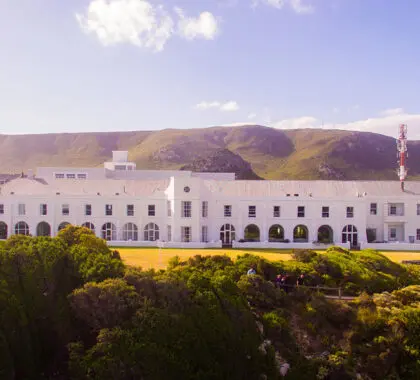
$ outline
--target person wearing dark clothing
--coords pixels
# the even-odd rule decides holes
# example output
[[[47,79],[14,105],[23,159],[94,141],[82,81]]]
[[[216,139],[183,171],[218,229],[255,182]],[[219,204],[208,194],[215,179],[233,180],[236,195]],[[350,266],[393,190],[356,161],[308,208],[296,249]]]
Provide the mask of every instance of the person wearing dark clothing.
[[[276,276],[275,283],[275,287],[281,289],[281,285],[282,277],[280,274]]]
[[[301,274],[298,278],[296,284],[297,287],[304,285],[304,274]]]
[[[282,278],[282,287],[285,292],[288,293],[290,289],[290,280],[288,275],[286,273]]]

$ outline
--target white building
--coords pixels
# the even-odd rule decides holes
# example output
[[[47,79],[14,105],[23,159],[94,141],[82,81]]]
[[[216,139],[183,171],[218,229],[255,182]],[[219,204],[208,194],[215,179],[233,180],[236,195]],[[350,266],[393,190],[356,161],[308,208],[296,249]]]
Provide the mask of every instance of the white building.
[[[103,168],[40,168],[33,174],[0,178],[0,238],[4,239],[12,234],[53,235],[66,224],[84,225],[94,230],[97,236],[107,239],[111,245],[186,247],[218,247],[222,246],[280,248],[315,248],[325,244],[368,247],[387,249],[420,250],[420,182],[407,182],[403,193],[399,181],[251,181],[235,180],[233,173],[194,173],[187,171],[160,171],[136,170],[135,164],[128,161],[128,152],[113,152],[113,161],[105,163]]]

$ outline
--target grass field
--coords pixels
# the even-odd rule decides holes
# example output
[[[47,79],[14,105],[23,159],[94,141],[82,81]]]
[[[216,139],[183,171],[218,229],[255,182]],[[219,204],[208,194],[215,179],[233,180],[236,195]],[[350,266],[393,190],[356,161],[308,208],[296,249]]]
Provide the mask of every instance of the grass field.
[[[149,268],[161,269],[165,269],[170,257],[178,256],[183,260],[195,255],[221,255],[225,254],[234,259],[239,255],[249,253],[260,256],[272,261],[281,260],[287,260],[291,259],[291,250],[262,250],[250,249],[246,250],[236,249],[171,249],[145,248],[116,248],[120,253],[122,258],[126,264],[142,267],[144,269],[151,269]],[[389,252],[381,252],[387,257],[396,262],[400,262],[403,260],[420,260],[420,252]],[[324,251],[316,251],[322,253]]]

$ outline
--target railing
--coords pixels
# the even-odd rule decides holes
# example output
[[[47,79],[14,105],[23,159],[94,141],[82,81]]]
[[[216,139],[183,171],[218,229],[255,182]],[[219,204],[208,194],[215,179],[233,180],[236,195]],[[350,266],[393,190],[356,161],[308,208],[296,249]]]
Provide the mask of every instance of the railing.
[[[356,296],[347,296],[343,295],[343,289],[340,287],[332,287],[318,286],[320,285],[315,286],[297,285],[285,284],[281,284],[279,285],[275,284],[276,288],[282,289],[293,289],[298,288],[314,290],[319,294],[322,292],[323,293],[326,291],[332,291],[336,294],[332,295],[326,295],[324,294],[325,297],[330,299],[347,300],[352,300],[356,298]],[[290,290],[286,290],[287,294]]]

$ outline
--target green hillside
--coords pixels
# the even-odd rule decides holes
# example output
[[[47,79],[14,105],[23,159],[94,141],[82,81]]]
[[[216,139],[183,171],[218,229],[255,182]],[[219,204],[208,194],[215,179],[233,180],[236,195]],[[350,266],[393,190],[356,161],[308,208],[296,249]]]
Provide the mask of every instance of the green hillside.
[[[397,164],[395,139],[378,134],[338,130],[309,129],[289,130],[279,130],[256,125],[237,127],[213,127],[203,129],[119,132],[105,133],[78,133],[23,135],[0,135],[0,172],[5,173],[26,171],[41,166],[79,166],[95,167],[110,159],[113,150],[128,150],[130,160],[136,161],[138,169],[180,169],[218,171],[228,170],[237,172],[239,178],[292,179],[397,179],[395,172]],[[420,141],[411,141],[409,145],[409,174],[413,178],[420,177]],[[223,168],[215,167],[223,161]]]

